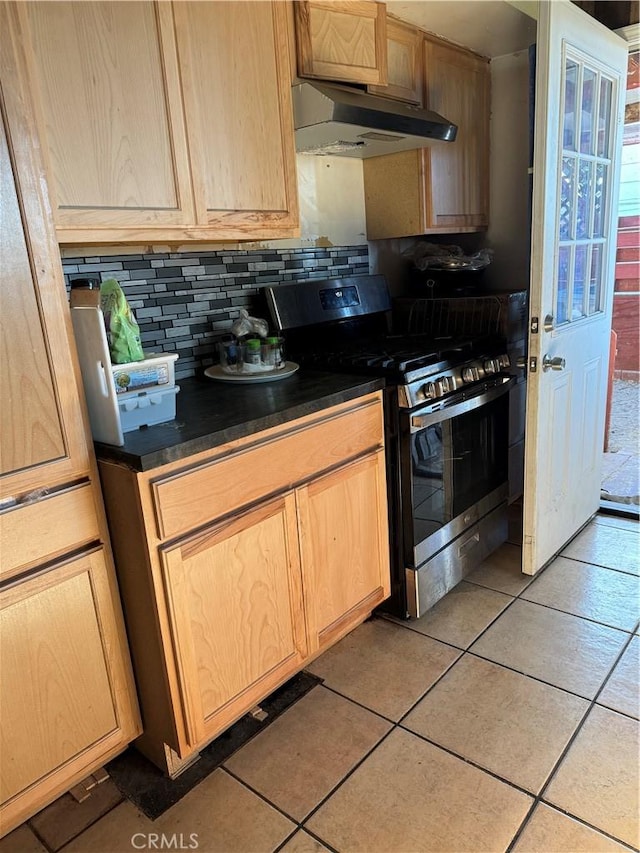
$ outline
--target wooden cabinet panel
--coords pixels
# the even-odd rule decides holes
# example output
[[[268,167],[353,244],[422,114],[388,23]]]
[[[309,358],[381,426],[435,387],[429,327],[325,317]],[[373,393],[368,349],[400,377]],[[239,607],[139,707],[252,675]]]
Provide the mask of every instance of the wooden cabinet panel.
[[[55,219],[58,226],[95,227],[123,227],[129,225],[179,225],[188,222],[190,211],[188,164],[180,106],[171,9],[168,3],[134,2],[35,2],[25,4],[33,61],[32,65],[42,118],[40,129],[48,154]]]
[[[25,800],[34,794],[29,790],[38,782],[43,788],[59,786],[62,771],[70,781],[102,756],[121,748],[138,733],[130,684],[124,663],[122,640],[114,614],[113,590],[109,580],[103,552],[98,550],[2,591],[0,595],[0,658],[2,673],[0,704],[2,755],[0,787],[4,822],[10,823],[25,810]]]
[[[35,109],[27,83],[27,45],[20,22],[24,7],[0,2],[0,93],[2,121],[0,171],[2,198],[0,280],[0,341],[2,498],[6,501],[0,514],[2,553],[0,600],[0,751],[0,835],[8,832],[125,748],[140,731],[132,676],[114,576],[107,544],[107,529],[95,480],[97,475],[86,437],[69,313],[34,117]],[[100,540],[104,546],[76,557],[77,549]]]
[[[225,524],[219,525],[164,552],[162,556],[177,666],[184,700],[187,735],[190,744],[195,745],[220,731],[302,666],[307,650],[303,612],[294,497],[289,493]]]
[[[189,471],[180,471],[167,478],[160,478],[152,486],[158,522],[158,535],[161,540],[186,532],[266,496],[275,493],[381,445],[383,439],[380,407],[377,399],[370,399],[365,403],[356,403],[352,410],[330,417],[319,418],[318,422],[292,429],[275,440],[257,440],[254,447],[245,447],[238,453],[216,457],[206,464]]]
[[[388,97],[420,105],[423,103],[423,32],[401,21],[387,17],[387,55],[388,73],[386,86],[372,85],[367,86],[368,91]]]
[[[2,310],[0,317],[3,351],[0,363],[2,390],[8,392],[11,404],[5,400],[0,410],[3,443],[0,463],[2,475],[41,464],[65,455],[64,434],[58,411],[51,363],[48,357],[41,313],[22,222],[17,193],[6,137],[3,126],[0,141],[0,190],[2,197],[2,216],[0,220],[0,232],[2,268]]]
[[[294,4],[296,20],[296,33],[298,64],[298,73],[302,76],[338,81],[358,83],[385,84],[387,79],[386,11],[384,4],[367,0],[298,0]]]
[[[3,580],[48,561],[56,559],[73,550],[100,539],[101,532],[99,527],[93,490],[89,482],[78,486],[71,487],[32,503],[20,504],[0,513],[0,541],[2,545],[2,564],[0,568],[0,579]]]
[[[0,497],[18,496],[32,490],[62,483],[85,474],[89,466],[88,448],[79,411],[78,387],[70,344],[70,321],[59,261],[55,261],[58,251],[48,219],[50,212],[42,166],[39,160],[39,143],[33,132],[30,96],[18,74],[11,37],[16,21],[16,8],[3,4],[0,10],[0,72],[3,122],[0,137],[0,189],[2,200],[0,223],[0,391],[2,398],[0,409]],[[17,43],[15,49],[24,63],[25,59],[23,46]]]
[[[315,481],[297,492],[300,520],[303,576],[311,653],[334,642],[362,621],[362,612],[368,613],[389,595],[389,558],[384,451],[379,451]]]
[[[220,229],[223,236],[245,236],[262,227],[294,227],[298,219],[286,10],[283,3],[228,2],[181,2],[174,5],[180,64],[192,162],[198,224]]]
[[[366,159],[363,164],[367,234],[368,239],[382,239],[433,233],[459,233],[485,230],[489,221],[489,152],[490,78],[488,61],[465,50],[431,37],[424,40],[425,66],[425,105],[458,125],[456,142],[434,143],[428,148]]]
[[[465,226],[486,227],[488,223],[489,147],[489,123],[490,117],[489,88],[490,82],[488,61],[456,47],[442,42],[425,39],[426,104],[429,108],[443,115],[458,126],[456,142],[430,147],[430,191],[431,208],[428,215],[428,227],[449,226]]]

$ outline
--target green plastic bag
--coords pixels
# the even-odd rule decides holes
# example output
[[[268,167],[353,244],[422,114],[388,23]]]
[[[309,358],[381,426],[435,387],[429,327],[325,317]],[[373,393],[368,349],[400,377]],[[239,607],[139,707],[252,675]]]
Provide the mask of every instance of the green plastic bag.
[[[103,312],[112,363],[120,364],[144,360],[144,354],[140,339],[140,331],[133,312],[118,281],[114,279],[109,279],[102,282],[100,289],[101,308]]]

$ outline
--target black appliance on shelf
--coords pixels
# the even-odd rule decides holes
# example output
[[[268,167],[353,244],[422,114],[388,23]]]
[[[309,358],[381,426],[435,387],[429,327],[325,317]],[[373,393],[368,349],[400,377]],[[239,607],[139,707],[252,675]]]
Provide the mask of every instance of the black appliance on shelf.
[[[504,339],[499,334],[455,335],[415,334],[406,330],[395,333],[391,325],[391,301],[384,276],[360,276],[341,279],[315,280],[264,288],[275,326],[286,338],[287,353],[308,368],[331,369],[385,378],[385,436],[389,503],[392,592],[387,608],[400,617],[421,616],[507,538],[509,392],[516,383]]]

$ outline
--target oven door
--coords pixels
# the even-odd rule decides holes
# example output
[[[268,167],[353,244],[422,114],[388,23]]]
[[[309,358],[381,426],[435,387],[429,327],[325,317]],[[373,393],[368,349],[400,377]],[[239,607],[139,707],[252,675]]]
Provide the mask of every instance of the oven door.
[[[402,508],[405,567],[416,569],[470,527],[505,501],[508,493],[508,453],[509,391],[516,380],[506,376],[499,376],[473,393],[456,395],[449,400],[404,413],[402,439],[403,447]]]

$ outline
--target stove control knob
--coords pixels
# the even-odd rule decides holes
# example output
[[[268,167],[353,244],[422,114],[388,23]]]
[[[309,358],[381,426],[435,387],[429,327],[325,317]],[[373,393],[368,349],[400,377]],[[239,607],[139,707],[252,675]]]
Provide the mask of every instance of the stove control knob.
[[[504,354],[499,357],[499,362],[500,368],[508,368],[511,366],[511,362],[509,356],[506,354]]]
[[[475,381],[478,377],[478,373],[476,368],[471,367],[467,367],[462,369],[462,379],[464,383],[470,383]]]
[[[438,396],[435,383],[433,382],[428,382],[423,386],[423,390],[424,396],[426,400],[433,400]]]
[[[438,392],[438,396],[442,396],[447,393],[450,389],[450,381],[448,377],[440,377],[436,383]]]
[[[489,359],[484,362],[484,369],[486,374],[493,374],[498,372],[499,367],[497,361],[494,359]]]

